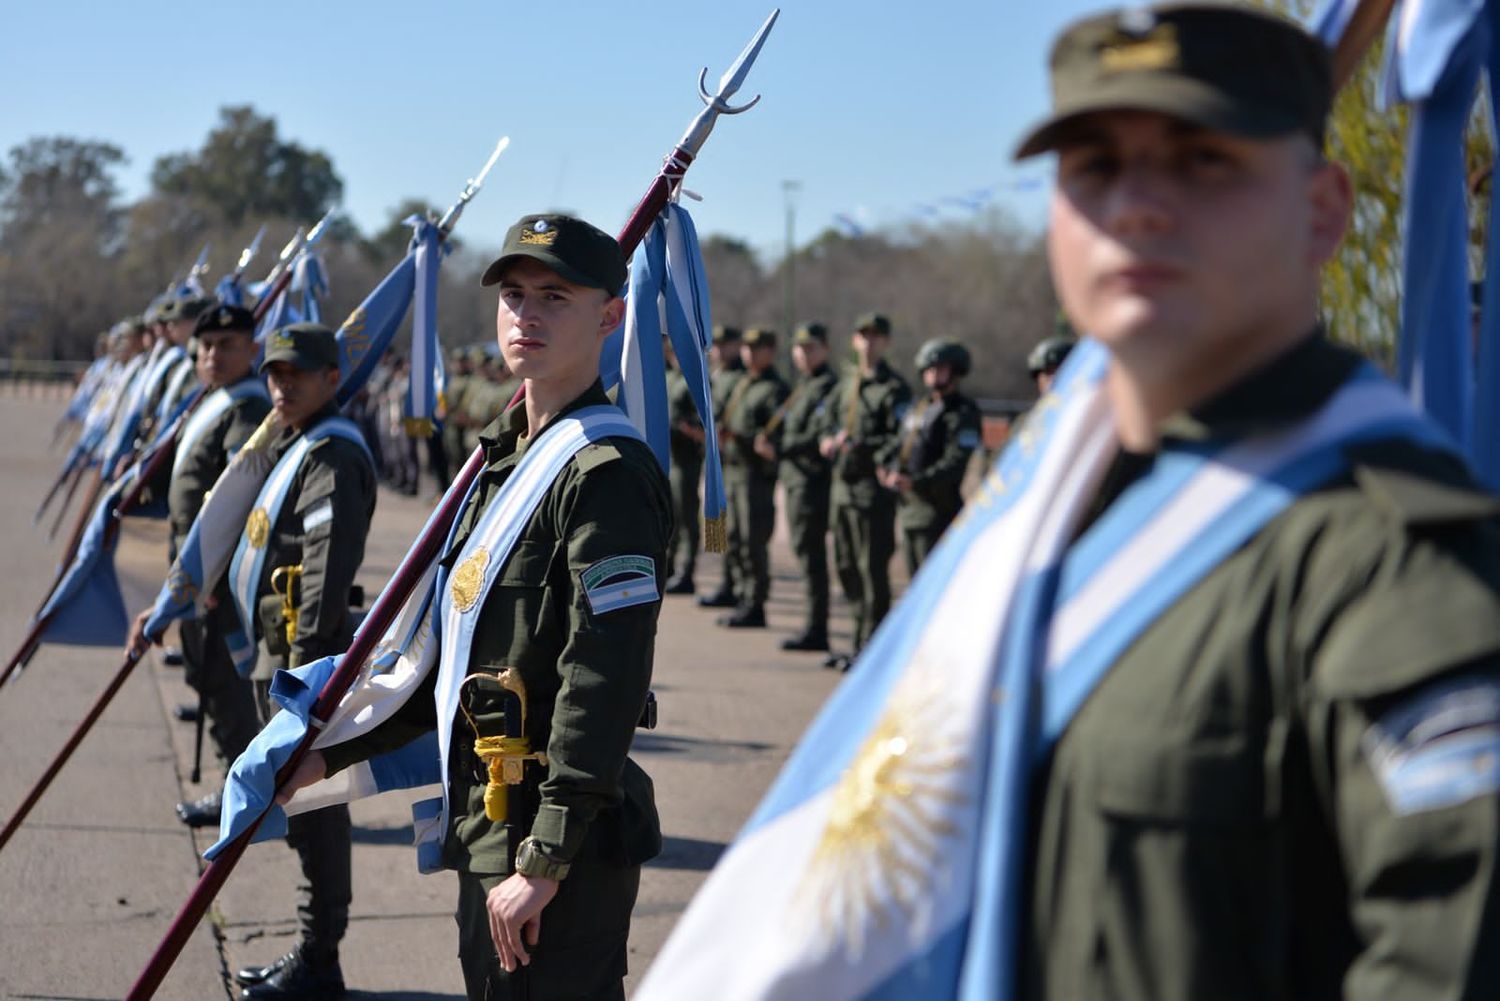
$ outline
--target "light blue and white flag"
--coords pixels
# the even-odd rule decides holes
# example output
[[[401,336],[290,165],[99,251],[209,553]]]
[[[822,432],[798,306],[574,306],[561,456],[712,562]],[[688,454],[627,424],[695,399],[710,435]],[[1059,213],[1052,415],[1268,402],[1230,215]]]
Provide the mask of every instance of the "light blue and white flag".
[[[424,225],[414,231],[412,251],[414,268],[412,345],[407,393],[403,402],[403,423],[408,437],[423,438],[431,437],[437,416],[437,403],[442,391],[445,376],[437,320],[439,263],[448,250],[435,226]],[[415,225],[426,222],[416,215],[405,220],[406,224]]]
[[[634,256],[630,271],[627,312],[618,371],[619,404],[654,451],[664,471],[670,467],[669,422],[661,337],[666,329],[705,431],[705,446],[703,515],[710,538],[722,530],[727,505],[713,412],[707,356],[712,330],[707,279],[693,221],[686,210],[672,202],[652,226]],[[608,388],[612,383],[608,359],[601,361],[601,377]]]
[[[131,481],[126,476],[102,496],[90,515],[73,560],[36,617],[48,624],[38,638],[40,643],[123,648],[127,635],[129,623],[114,564],[117,535],[114,524],[116,507]]]
[[[813,723],[776,782],[690,906],[634,996],[639,1001],[817,998],[821,1001],[922,998],[1008,1001],[1016,997],[1030,776],[1122,651],[1183,594],[1301,495],[1345,471],[1347,446],[1362,439],[1401,437],[1439,448],[1448,440],[1371,367],[1361,368],[1315,415],[1277,433],[1199,443],[1168,442],[1149,473],[1133,484],[1074,542],[1075,535],[1118,446],[1103,379],[1108,356],[1097,342],[1083,341],[1060,373],[1056,390],[1039,404],[839,689]]]

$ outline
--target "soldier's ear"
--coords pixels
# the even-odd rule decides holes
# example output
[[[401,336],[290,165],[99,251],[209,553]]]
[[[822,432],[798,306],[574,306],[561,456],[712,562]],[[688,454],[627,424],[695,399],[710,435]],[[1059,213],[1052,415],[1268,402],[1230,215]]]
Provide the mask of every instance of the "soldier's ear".
[[[600,329],[600,337],[606,336],[614,331],[622,323],[626,303],[624,299],[618,296],[611,296],[605,305],[601,316]]]

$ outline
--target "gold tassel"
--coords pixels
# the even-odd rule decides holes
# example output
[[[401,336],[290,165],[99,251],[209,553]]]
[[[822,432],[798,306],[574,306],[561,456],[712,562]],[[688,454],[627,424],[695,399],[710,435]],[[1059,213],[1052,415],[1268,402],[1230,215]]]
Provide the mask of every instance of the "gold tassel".
[[[723,553],[727,551],[727,517],[724,513],[716,517],[704,517],[703,534],[703,545],[706,552]]]
[[[419,440],[429,439],[432,435],[434,430],[433,420],[423,417],[407,417],[402,419],[403,428],[407,437]]]

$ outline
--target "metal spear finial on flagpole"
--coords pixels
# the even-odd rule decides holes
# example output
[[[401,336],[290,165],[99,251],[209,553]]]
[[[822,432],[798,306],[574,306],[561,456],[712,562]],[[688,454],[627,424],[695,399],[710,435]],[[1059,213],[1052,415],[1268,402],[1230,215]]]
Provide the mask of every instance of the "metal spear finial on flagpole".
[[[446,237],[451,231],[467,204],[482,187],[484,182],[491,170],[510,144],[510,136],[502,136],[482,168],[476,176],[468,180],[458,199],[441,218],[437,225],[440,232]]]
[[[258,253],[267,228],[266,224],[262,224],[257,231],[251,242],[242,252],[238,259],[234,273],[235,278],[242,276],[245,270]]]

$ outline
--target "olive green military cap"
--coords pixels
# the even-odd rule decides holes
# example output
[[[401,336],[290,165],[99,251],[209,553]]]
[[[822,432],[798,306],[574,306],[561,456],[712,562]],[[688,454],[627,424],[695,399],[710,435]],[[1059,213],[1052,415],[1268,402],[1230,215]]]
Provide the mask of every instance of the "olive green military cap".
[[[256,325],[253,313],[242,307],[226,305],[221,305],[197,315],[192,335],[195,338],[204,333],[227,330],[239,330],[253,333]]]
[[[187,298],[173,298],[160,309],[159,318],[165,322],[184,320],[196,320],[214,309],[218,304],[217,298],[206,296],[198,296]]]
[[[163,313],[175,303],[175,300],[163,299],[158,299],[153,301],[143,313],[143,319],[148,325],[160,322],[165,322],[166,318]]]
[[[334,331],[325,325],[314,323],[295,323],[276,330],[266,340],[264,357],[259,370],[262,374],[274,362],[286,362],[299,369],[308,370],[335,368],[339,367],[339,349]]]
[[[525,216],[512,226],[507,233],[500,255],[485,271],[480,284],[487,286],[498,284],[508,265],[519,258],[530,258],[538,261],[572,283],[601,289],[613,295],[621,293],[627,275],[625,259],[617,241],[610,235],[582,220],[562,214],[536,214]]]
[[[777,342],[777,334],[773,329],[756,327],[748,330],[744,334],[742,343],[751,347],[775,347]]]
[[[1161,4],[1118,10],[1077,21],[1058,36],[1049,59],[1054,106],[1051,115],[1028,131],[1014,154],[1018,160],[1056,149],[1083,116],[1107,110],[1137,110],[1163,113],[1215,130],[1260,140],[1302,132],[1321,147],[1333,95],[1328,49],[1293,21],[1272,13],[1230,3]]]
[[[741,341],[743,335],[741,330],[735,327],[723,325],[714,325],[712,332],[712,343],[717,344],[723,344]]]
[[[813,342],[826,344],[828,337],[827,327],[823,324],[814,322],[801,325],[796,330],[793,337],[793,344],[805,344]]]
[[[891,332],[891,324],[889,319],[883,314],[872,312],[861,315],[855,322],[854,329],[861,332],[874,332],[888,337]]]

